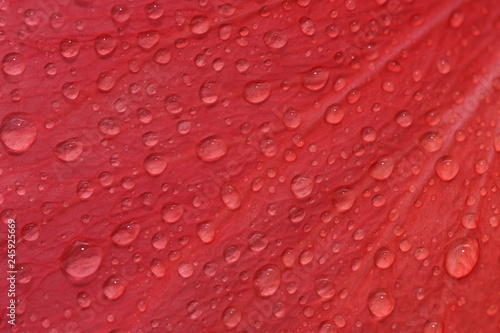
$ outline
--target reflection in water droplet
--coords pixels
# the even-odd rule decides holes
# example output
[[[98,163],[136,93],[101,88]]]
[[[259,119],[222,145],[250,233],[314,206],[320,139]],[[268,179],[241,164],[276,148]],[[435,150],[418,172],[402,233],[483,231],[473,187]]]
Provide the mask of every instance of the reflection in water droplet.
[[[111,276],[104,282],[103,287],[103,293],[108,299],[113,300],[117,299],[123,295],[126,289],[126,282],[123,277],[122,277],[118,275],[115,275]]]
[[[226,248],[223,253],[224,260],[229,263],[233,263],[239,260],[239,259],[241,255],[241,251],[235,246],[231,246],[227,248]]]
[[[474,238],[464,237],[455,240],[449,245],[445,255],[444,266],[447,273],[451,276],[458,279],[462,278],[470,274],[476,265],[479,259],[479,242]]]
[[[188,278],[192,276],[194,272],[194,266],[190,263],[186,262],[182,262],[178,265],[177,269],[180,276],[184,278]]]
[[[267,265],[262,267],[255,273],[253,281],[254,290],[256,291],[257,295],[263,297],[267,297],[275,294],[279,287],[281,283],[281,273],[277,265]]]
[[[395,301],[394,297],[385,290],[380,289],[371,293],[368,299],[368,307],[371,313],[375,316],[379,318],[383,318],[389,316],[395,308]]]
[[[218,88],[215,82],[207,81],[206,81],[201,85],[199,94],[202,101],[207,104],[214,104],[218,99]]]
[[[444,332],[444,328],[443,324],[437,321],[430,321],[425,324],[423,331],[423,333],[442,333]]]
[[[316,31],[316,27],[314,21],[312,21],[312,19],[306,17],[302,17],[299,22],[300,28],[303,33],[308,36],[312,36]]]
[[[130,12],[128,7],[124,5],[120,4],[116,4],[118,5],[113,6],[111,10],[111,15],[112,19],[119,23],[123,23],[127,21],[130,17]]]
[[[140,47],[141,47],[146,50],[148,50],[154,47],[158,42],[160,38],[160,33],[157,31],[144,31],[146,32],[142,32],[137,35],[137,41]]]
[[[77,193],[80,198],[84,200],[89,198],[93,195],[95,188],[95,186],[90,181],[86,180],[83,180],[78,183],[77,188]]]
[[[198,156],[202,161],[209,162],[215,162],[221,159],[226,155],[228,151],[228,147],[225,141],[220,138],[216,136],[212,136],[204,139],[196,146],[196,152]]]
[[[70,38],[62,40],[59,46],[60,48],[60,52],[63,57],[69,60],[73,60],[74,59],[78,56],[80,49],[80,47],[78,41],[74,39],[68,39]]]
[[[444,181],[450,181],[454,179],[458,174],[460,170],[460,164],[449,156],[444,156],[437,160],[435,167],[435,171],[439,178]]]
[[[84,278],[89,276],[97,271],[102,261],[102,250],[98,247],[86,241],[75,241],[65,249],[61,257],[61,264],[64,271],[71,276],[77,278]]]
[[[5,116],[0,127],[0,139],[5,148],[11,153],[18,154],[24,153],[31,148],[37,136],[37,129],[35,123],[30,115],[26,113],[19,112],[17,113],[12,113]]]
[[[98,127],[101,133],[110,136],[114,136],[118,135],[121,131],[120,127],[119,127],[117,119],[113,118],[104,118],[102,119],[101,119],[98,125]]]

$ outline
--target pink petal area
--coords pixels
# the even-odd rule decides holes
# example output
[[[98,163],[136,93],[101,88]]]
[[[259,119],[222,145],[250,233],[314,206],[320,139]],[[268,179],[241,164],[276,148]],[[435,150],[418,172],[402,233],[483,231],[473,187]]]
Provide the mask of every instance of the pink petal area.
[[[500,10],[494,1],[315,1],[159,2],[141,1],[117,3],[82,0],[3,2],[0,53],[2,61],[0,149],[0,215],[4,223],[12,217],[17,223],[17,326],[7,324],[7,291],[2,287],[0,329],[12,332],[421,332],[493,332],[500,329],[499,231],[500,59]],[[7,253],[7,241],[3,236],[1,253]]]

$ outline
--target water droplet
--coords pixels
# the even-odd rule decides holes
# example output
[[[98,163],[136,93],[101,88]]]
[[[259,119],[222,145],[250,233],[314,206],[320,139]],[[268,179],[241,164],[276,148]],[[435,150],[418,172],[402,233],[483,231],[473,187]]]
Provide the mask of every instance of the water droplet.
[[[374,163],[371,165],[369,173],[371,177],[377,180],[384,180],[390,177],[394,169],[394,161],[392,157],[386,156],[382,156]]]
[[[4,72],[9,75],[14,76],[22,74],[25,71],[26,67],[26,63],[23,58],[21,54],[17,53],[9,53],[4,56],[2,61],[3,69]]]
[[[24,240],[29,241],[34,241],[38,239],[40,234],[40,230],[39,226],[35,223],[29,223],[25,225],[24,225],[21,230],[21,235]]]
[[[140,232],[141,228],[140,224],[135,221],[131,221],[122,224],[117,227],[111,236],[112,240],[116,245],[121,246],[126,246],[132,243],[138,236]]]
[[[258,104],[263,102],[269,98],[271,94],[271,86],[268,82],[260,81],[252,81],[247,83],[244,89],[243,96],[246,101],[253,104]]]
[[[489,169],[488,161],[484,159],[477,160],[474,166],[474,169],[477,174],[482,175]]]
[[[312,36],[316,31],[316,27],[314,21],[311,19],[306,17],[302,17],[299,22],[300,28],[303,33],[308,36]]]
[[[65,39],[61,41],[59,46],[61,55],[65,58],[69,60],[71,60],[75,59],[78,55],[80,50],[80,46],[77,40],[73,39]]]
[[[344,111],[339,104],[332,104],[325,109],[324,117],[326,122],[330,124],[338,124],[341,122],[344,117]]]
[[[113,300],[117,299],[122,296],[125,292],[126,288],[126,283],[123,277],[118,275],[112,275],[104,282],[103,287],[103,292],[104,296],[108,298],[109,300]]]
[[[162,174],[165,170],[167,166],[167,160],[166,156],[160,153],[155,153],[147,156],[144,161],[144,168],[149,175],[153,176],[157,176]]]
[[[222,316],[222,320],[225,326],[230,329],[235,328],[240,322],[242,317],[241,312],[237,309],[233,307],[230,307],[225,309]]]
[[[192,276],[194,272],[194,266],[190,263],[186,262],[182,262],[178,265],[177,270],[179,275],[184,278],[188,278]]]
[[[312,193],[313,189],[313,184],[314,186],[312,179],[303,175],[297,175],[292,179],[291,184],[291,190],[294,195],[298,198],[301,199],[306,197]]]
[[[18,112],[20,113],[11,113],[5,116],[0,127],[0,139],[6,150],[10,152],[10,153],[19,154],[23,153],[30,149],[34,142],[37,136],[37,128],[30,114]]]
[[[332,281],[328,278],[326,277],[322,277],[324,278],[320,278],[315,281],[315,289],[317,294],[321,297],[325,299],[329,299],[333,297],[335,294],[335,286]]]
[[[162,218],[165,222],[170,223],[174,223],[178,221],[182,218],[184,211],[184,209],[182,205],[174,203],[170,203],[163,206],[163,207],[161,211]]]
[[[97,88],[102,92],[107,92],[111,90],[115,86],[116,82],[116,80],[113,75],[109,72],[103,72],[99,74],[99,75],[96,82],[97,84]]]
[[[86,292],[79,292],[77,296],[77,302],[79,306],[83,308],[87,308],[91,305],[92,301],[90,295]]]
[[[182,112],[183,109],[179,101],[180,97],[176,95],[167,95],[164,101],[165,110],[173,114],[177,114],[181,112]]]
[[[448,60],[442,58],[437,61],[436,65],[439,72],[440,73],[444,75],[449,73],[451,70],[451,66]]]
[[[364,127],[361,131],[361,137],[363,141],[368,142],[372,142],[376,140],[377,135],[376,130],[371,127]]]
[[[219,91],[218,87],[215,83],[215,82],[206,81],[201,85],[200,89],[199,94],[202,101],[207,104],[214,104],[218,99],[218,95]]]
[[[224,260],[228,263],[233,263],[239,260],[239,259],[241,255],[241,251],[235,246],[231,246],[227,248],[226,248],[223,253]]]
[[[190,22],[189,27],[191,32],[196,35],[203,35],[203,34],[207,33],[210,27],[210,23],[207,17],[203,16],[194,16]]]
[[[114,136],[118,135],[121,131],[121,130],[118,124],[117,119],[113,118],[104,118],[99,122],[98,127],[101,133],[110,136]]]
[[[264,234],[258,232],[254,232],[249,235],[248,243],[249,247],[252,251],[259,252],[263,250],[268,246],[269,242],[267,238]]]
[[[266,45],[270,48],[274,49],[278,49],[282,48],[286,45],[288,38],[286,34],[282,31],[278,30],[271,30],[264,35],[263,39]]]
[[[77,193],[79,197],[83,200],[90,198],[93,194],[94,193],[95,187],[90,181],[86,180],[83,180],[78,183],[77,188]]]
[[[167,268],[165,264],[161,259],[155,258],[151,261],[150,265],[150,269],[153,274],[157,277],[161,277],[165,276],[166,271],[166,267]]]
[[[458,175],[460,168],[460,164],[449,156],[444,156],[437,160],[435,167],[435,171],[439,178],[444,181],[450,181],[454,179]]]
[[[72,162],[77,160],[81,155],[83,151],[83,144],[80,139],[76,138],[72,138],[65,141],[59,143],[54,149],[54,153],[56,157],[65,162]]]
[[[443,333],[444,331],[444,327],[442,323],[435,321],[430,321],[425,324],[423,331],[423,333]]]
[[[211,224],[207,222],[202,222],[197,225],[197,233],[202,242],[206,244],[211,243],[214,241],[215,237],[215,229],[212,224]]]
[[[267,157],[272,157],[276,155],[278,151],[278,147],[277,143],[274,139],[270,138],[266,138],[261,140],[260,145],[259,147],[261,152]]]
[[[230,185],[224,185],[221,189],[221,198],[225,204],[229,209],[234,210],[238,209],[241,205],[241,198],[239,193],[235,187]]]
[[[462,278],[470,274],[476,265],[479,259],[479,242],[474,238],[464,237],[454,240],[448,247],[445,254],[444,267],[447,273],[451,276],[458,279]]]
[[[299,111],[298,111],[294,109],[287,109],[284,113],[283,118],[283,122],[288,129],[294,129],[298,128],[301,124],[302,119],[301,119]]]
[[[396,254],[391,250],[385,247],[383,247],[378,250],[377,251],[374,256],[374,262],[377,267],[381,269],[386,269],[390,267],[394,262],[396,258]]]
[[[439,151],[442,147],[444,142],[444,138],[443,137],[440,133],[436,132],[428,132],[424,134],[421,136],[419,144],[427,151],[431,153]]]
[[[281,283],[281,273],[277,265],[266,265],[257,270],[254,276],[253,283],[254,289],[259,297],[267,297],[275,294],[279,287]]]
[[[78,87],[77,83],[73,82],[67,82],[63,84],[61,91],[64,97],[65,97],[70,100],[75,100],[78,96],[80,91]]]
[[[229,149],[225,141],[220,138],[216,136],[211,136],[202,140],[196,147],[196,151],[197,155],[202,161],[209,162],[215,162],[223,158],[227,154]]]
[[[464,21],[464,17],[465,19],[463,12],[459,11],[455,11],[450,15],[449,19],[449,23],[450,27],[455,28],[457,28],[461,26]]]
[[[395,300],[393,296],[383,289],[379,289],[371,293],[368,299],[368,307],[373,315],[379,318],[383,318],[389,316],[395,308]]]
[[[123,23],[127,21],[130,17],[130,12],[128,7],[124,5],[118,4],[114,6],[113,6],[111,10],[111,15],[112,19],[119,23]]]
[[[114,51],[116,46],[116,39],[109,35],[104,34],[95,38],[94,45],[95,50],[98,55],[102,57],[108,56],[110,54]]]
[[[144,31],[146,32],[142,32],[137,35],[137,41],[140,47],[141,47],[146,50],[148,50],[154,47],[158,42],[160,38],[160,33],[157,31]]]
[[[71,276],[77,278],[84,278],[91,275],[97,271],[102,261],[102,250],[98,247],[86,241],[75,241],[65,249],[61,257],[61,264],[64,271]]]
[[[326,84],[329,78],[329,71],[322,68],[315,68],[304,74],[302,78],[302,82],[304,87],[312,91],[317,91],[322,89]]]
[[[164,9],[163,9],[162,5],[157,2],[147,4],[144,8],[147,17],[152,20],[156,20],[162,17],[164,13]]]
[[[154,57],[155,62],[162,65],[167,64],[170,62],[171,58],[171,54],[169,50],[164,48],[160,48],[155,52]]]
[[[333,196],[333,203],[339,212],[345,212],[351,209],[355,202],[356,197],[354,191],[351,189],[346,187],[342,187],[335,190],[334,189]]]
[[[475,229],[478,227],[479,223],[479,219],[478,215],[473,213],[469,213],[462,216],[461,221],[462,226],[470,230]]]

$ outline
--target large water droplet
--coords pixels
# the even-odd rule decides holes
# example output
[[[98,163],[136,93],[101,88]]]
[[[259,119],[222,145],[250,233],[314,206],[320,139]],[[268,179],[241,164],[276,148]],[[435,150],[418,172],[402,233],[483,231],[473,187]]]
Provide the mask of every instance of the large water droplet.
[[[25,152],[31,148],[37,136],[37,129],[35,123],[29,114],[20,112],[18,113],[12,113],[5,116],[0,127],[0,139],[5,148],[10,152],[16,154],[20,154]]]
[[[206,81],[201,85],[199,94],[202,101],[207,104],[214,104],[218,99],[218,87],[215,82],[207,81]]]
[[[386,269],[390,267],[394,262],[396,258],[395,252],[385,247],[383,247],[378,250],[377,251],[374,256],[374,262],[377,267],[381,269]]]
[[[118,135],[121,131],[117,119],[113,118],[104,118],[102,119],[101,119],[98,125],[100,132],[106,135],[110,136],[114,136]]]
[[[153,274],[157,277],[162,277],[165,275],[166,271],[167,268],[165,264],[161,259],[155,258],[151,261],[150,265],[150,269]]]
[[[203,16],[194,16],[190,22],[189,27],[191,32],[196,35],[202,35],[208,32],[208,31],[210,27],[210,22],[207,17]]]
[[[76,138],[72,138],[65,141],[59,143],[54,149],[54,153],[56,157],[65,162],[72,162],[77,160],[81,155],[83,151],[83,144],[80,139]]]
[[[160,153],[155,153],[147,156],[144,161],[144,168],[149,175],[153,176],[157,176],[162,174],[165,170],[167,166],[167,160],[166,156]]]
[[[395,298],[385,290],[380,289],[371,293],[368,299],[368,307],[371,313],[375,316],[379,318],[383,318],[389,316],[395,308]]]
[[[329,71],[322,68],[315,68],[304,74],[302,80],[304,87],[312,91],[317,91],[322,89],[326,84],[328,80],[329,76]]]
[[[126,289],[126,282],[122,276],[116,275],[112,275],[114,276],[111,276],[104,282],[103,287],[103,293],[108,299],[113,300],[117,299],[123,295]]]
[[[212,224],[211,224],[207,222],[202,222],[197,225],[197,233],[202,242],[206,244],[213,242],[215,238],[215,229]]]
[[[60,48],[60,52],[63,57],[69,60],[71,60],[75,59],[78,55],[80,50],[80,46],[77,40],[67,38],[69,39],[66,39],[62,40],[59,46]]]
[[[85,180],[81,180],[77,185],[77,193],[80,198],[84,200],[89,198],[93,195],[95,188],[95,187],[91,181]]]
[[[286,45],[288,38],[286,34],[282,31],[278,30],[271,30],[264,35],[263,39],[266,45],[270,48],[274,49],[278,49],[282,48]]]
[[[335,294],[335,286],[332,281],[328,278],[326,277],[322,277],[324,278],[320,278],[315,281],[315,289],[317,294],[321,297],[325,299],[329,299],[333,297]]]
[[[308,36],[312,36],[316,31],[316,27],[314,21],[311,19],[306,17],[302,17],[299,22],[300,28],[303,33]]]
[[[26,63],[23,58],[21,54],[17,53],[7,53],[2,60],[3,70],[6,74],[11,75],[13,76],[22,74],[25,71],[26,67]]]
[[[330,124],[337,124],[341,122],[344,117],[344,112],[340,105],[338,104],[332,104],[325,109],[324,117],[326,122]]]
[[[225,309],[222,315],[222,320],[225,326],[230,329],[235,328],[240,322],[242,317],[241,312],[237,309],[233,307],[230,307]]]
[[[102,252],[100,248],[86,241],[75,241],[65,249],[61,257],[61,264],[64,271],[71,276],[77,278],[84,278],[89,276],[97,271],[102,261]]]
[[[112,240],[116,245],[121,246],[126,246],[132,243],[136,239],[140,232],[141,228],[140,224],[135,221],[131,221],[122,224],[115,229],[111,236]]]
[[[444,181],[450,181],[454,179],[458,174],[460,170],[460,164],[449,156],[444,156],[437,160],[435,167],[435,171],[439,178]]]
[[[226,155],[228,151],[228,147],[225,141],[220,138],[216,136],[212,136],[204,139],[198,144],[196,148],[196,152],[198,156],[202,161],[209,162],[213,162],[217,161],[221,159]]]
[[[241,198],[239,193],[235,187],[230,185],[224,185],[221,189],[221,198],[227,207],[232,210],[238,209],[241,205]]]
[[[235,246],[230,246],[224,250],[223,254],[224,260],[228,263],[233,263],[239,260],[239,259],[241,255],[241,250],[239,249]]]
[[[260,81],[252,81],[247,84],[244,89],[243,96],[246,101],[253,104],[258,104],[263,102],[268,99],[271,94],[271,86],[268,82]]]
[[[479,242],[474,238],[464,237],[454,240],[448,247],[445,255],[444,266],[447,273],[451,276],[458,279],[466,276],[470,274],[476,265],[479,259]]]
[[[158,31],[148,31],[142,32],[137,35],[137,41],[140,47],[141,47],[146,50],[148,50],[154,47],[158,42],[160,38],[160,35]]]
[[[395,122],[400,126],[404,128],[405,128],[409,127],[412,123],[413,121],[413,117],[412,113],[407,110],[402,110],[396,114],[395,118]]]
[[[255,273],[253,283],[254,289],[259,296],[263,297],[267,297],[273,295],[278,289],[281,283],[281,273],[277,265],[267,265],[262,267]]]
[[[118,4],[114,6],[113,6],[111,10],[111,15],[112,19],[119,23],[123,23],[127,21],[130,17],[130,13],[129,9],[126,5]]]
[[[109,35],[104,34],[97,37],[96,38],[94,42],[94,47],[97,54],[102,57],[108,56],[110,54],[115,50],[116,46],[116,41],[113,37]]]
[[[182,205],[174,203],[170,203],[163,206],[163,207],[161,211],[162,218],[165,222],[170,223],[174,223],[178,221],[182,218],[184,211],[184,209]]]
[[[351,209],[355,202],[356,196],[353,190],[347,187],[342,187],[335,190],[334,189],[333,196],[333,203],[339,212],[345,212]]]
[[[423,134],[421,138],[420,139],[420,145],[427,151],[431,153],[439,151],[442,147],[444,142],[443,136],[440,134],[436,132],[428,132],[424,134]]]
[[[145,12],[148,18],[152,20],[156,20],[162,17],[164,13],[164,11],[163,7],[160,3],[156,2],[155,2],[147,4],[144,8]]]
[[[374,163],[371,165],[369,173],[371,177],[377,180],[384,180],[390,177],[394,169],[394,161],[392,157],[386,156],[382,156]]]
[[[294,195],[298,198],[301,199],[306,197],[312,193],[313,189],[313,181],[309,177],[302,175],[297,175],[292,179],[291,184],[291,190]]]

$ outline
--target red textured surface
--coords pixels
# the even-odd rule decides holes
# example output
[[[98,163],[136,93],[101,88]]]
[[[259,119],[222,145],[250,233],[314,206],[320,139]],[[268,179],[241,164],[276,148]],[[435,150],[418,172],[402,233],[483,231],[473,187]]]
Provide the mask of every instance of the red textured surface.
[[[407,0],[287,1],[157,1],[159,9],[147,12],[152,0],[125,2],[130,18],[120,23],[112,17],[115,1],[2,1],[0,2],[2,75],[1,81],[0,180],[2,232],[5,236],[7,218],[14,218],[17,226],[17,326],[7,324],[7,287],[2,284],[0,330],[7,332],[422,332],[497,332],[500,328],[499,186],[500,148],[500,10],[495,1],[417,1]],[[2,272],[6,272],[6,236],[1,239]],[[76,56],[67,58],[67,38],[77,48]],[[94,40],[105,34],[109,55]],[[159,39],[151,46],[145,36]],[[116,125],[101,126],[109,118]]]

